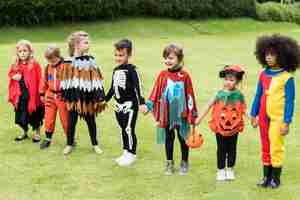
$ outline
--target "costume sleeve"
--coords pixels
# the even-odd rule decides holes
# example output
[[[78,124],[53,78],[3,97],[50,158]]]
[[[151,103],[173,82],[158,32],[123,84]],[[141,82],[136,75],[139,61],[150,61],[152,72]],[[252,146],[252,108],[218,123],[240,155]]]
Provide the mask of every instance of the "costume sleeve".
[[[38,89],[42,88],[41,87],[42,81],[42,72],[40,64],[36,62],[35,64],[34,62],[34,66],[36,71],[36,77]]]
[[[293,112],[294,114],[294,109],[295,91],[295,87],[294,78],[290,78],[286,83],[285,88],[285,99],[284,116],[284,122],[288,124],[292,122]]]
[[[190,76],[187,73],[187,77],[185,82],[187,106],[187,116],[186,116],[189,123],[194,125],[195,123],[196,117],[197,119],[198,113],[196,103],[195,95],[194,93],[192,81]]]
[[[47,65],[43,74],[40,86],[40,94],[41,96],[45,95],[46,92],[48,88],[48,65]]]
[[[253,117],[256,117],[257,116],[259,112],[260,106],[261,97],[263,93],[263,89],[261,80],[259,80],[257,85],[256,94],[253,101],[252,106],[251,113],[249,114]]]
[[[133,86],[138,100],[140,105],[141,105],[145,104],[145,100],[143,96],[142,95],[142,89],[141,80],[138,73],[134,68],[131,72],[131,77],[133,82]]]
[[[113,72],[111,84],[110,88],[106,96],[105,95],[105,100],[106,102],[110,101],[111,97],[112,98],[114,94],[114,89],[113,82],[114,72]]]
[[[160,89],[162,86],[162,78],[161,80],[162,73],[160,73],[156,79],[155,83],[154,84],[153,88],[149,97],[147,101],[146,100],[146,105],[148,109],[148,110],[153,111],[154,111],[155,104],[157,104],[159,100],[161,94],[159,94],[160,90]]]
[[[12,77],[16,74],[21,72],[17,70],[16,67],[15,67],[12,65],[11,65],[8,72],[8,76],[9,80],[12,80]]]

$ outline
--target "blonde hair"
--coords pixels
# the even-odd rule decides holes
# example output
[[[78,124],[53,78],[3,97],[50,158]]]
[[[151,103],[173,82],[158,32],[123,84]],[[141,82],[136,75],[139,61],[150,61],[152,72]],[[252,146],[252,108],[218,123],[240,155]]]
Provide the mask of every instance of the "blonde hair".
[[[30,41],[22,39],[23,40],[19,40],[16,45],[16,59],[14,64],[12,65],[15,67],[17,67],[20,63],[20,59],[18,55],[18,51],[21,46],[25,46],[29,51],[30,53],[28,57],[28,62],[29,68],[32,68],[34,61],[34,52],[32,44]]]
[[[82,39],[90,37],[89,36],[89,34],[87,32],[83,31],[76,31],[69,35],[67,42],[68,42],[68,46],[69,54],[70,56],[74,56],[76,46]]]
[[[48,46],[44,53],[45,58],[48,59],[55,58],[53,57],[61,58],[60,48],[55,44],[52,44],[48,45]]]

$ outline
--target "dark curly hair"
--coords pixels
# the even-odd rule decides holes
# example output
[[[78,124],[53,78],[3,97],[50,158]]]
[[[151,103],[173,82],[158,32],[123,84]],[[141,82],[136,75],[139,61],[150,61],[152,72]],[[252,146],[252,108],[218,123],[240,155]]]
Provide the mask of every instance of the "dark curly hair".
[[[268,51],[271,51],[275,53],[277,57],[277,63],[282,67],[286,68],[288,72],[293,72],[297,70],[298,67],[299,69],[300,59],[300,47],[297,41],[289,37],[278,34],[275,34],[271,35],[265,35],[258,38],[256,44],[256,49],[255,54],[257,59],[263,66],[263,67],[267,66],[267,62],[266,61],[265,56]]]

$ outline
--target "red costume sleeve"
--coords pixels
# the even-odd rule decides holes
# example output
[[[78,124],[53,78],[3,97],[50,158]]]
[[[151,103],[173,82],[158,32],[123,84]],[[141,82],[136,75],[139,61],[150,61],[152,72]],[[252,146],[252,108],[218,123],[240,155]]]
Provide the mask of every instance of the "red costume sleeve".
[[[27,70],[26,77],[24,77],[26,86],[29,92],[30,98],[29,97],[28,108],[28,112],[31,113],[36,110],[38,106],[42,104],[40,97],[39,91],[41,79],[41,68],[39,63],[35,62],[34,62],[31,70],[27,66],[26,72]]]
[[[149,100],[153,103],[153,114],[156,121],[163,125],[167,124],[168,116],[167,116],[168,114],[167,105],[161,105],[161,98],[163,91],[164,88],[166,84],[166,80],[164,75],[164,71],[162,71],[158,76],[153,87]],[[164,113],[161,113],[161,106],[164,106]],[[165,116],[160,116],[163,115]]]
[[[19,84],[19,82],[11,78],[16,74],[21,73],[21,71],[17,69],[14,65],[10,66],[8,74],[9,83],[8,88],[8,100],[16,109],[18,104],[19,98],[21,96],[21,92]]]
[[[190,76],[187,72],[186,74],[185,83],[185,89],[187,106],[187,110],[185,114],[188,122],[190,124],[195,124],[195,121],[198,115],[196,103],[195,96],[194,92],[193,87],[192,81]]]

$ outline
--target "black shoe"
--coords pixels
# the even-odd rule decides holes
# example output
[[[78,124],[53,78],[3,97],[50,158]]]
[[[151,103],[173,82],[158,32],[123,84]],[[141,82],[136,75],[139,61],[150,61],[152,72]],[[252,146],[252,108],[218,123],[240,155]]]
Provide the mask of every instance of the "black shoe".
[[[263,173],[264,177],[257,183],[257,186],[260,187],[264,188],[268,187],[269,184],[272,178],[272,166],[264,166],[263,169]]]
[[[43,140],[43,141],[40,145],[40,149],[45,149],[49,147],[51,143],[51,141],[49,140]]]
[[[74,141],[72,145],[74,147],[78,146],[77,145],[76,141]]]
[[[275,189],[279,187],[281,183],[280,178],[281,173],[282,169],[283,168],[273,168],[272,171],[272,177],[271,181],[270,181],[268,186],[273,189]]]
[[[257,185],[258,187],[267,188],[269,184],[270,180],[268,177],[263,177],[263,179],[258,182]]]
[[[36,143],[40,142],[41,138],[40,139],[40,135],[34,135],[32,139],[32,142],[35,143]]]
[[[280,185],[280,180],[278,179],[274,179],[272,178],[268,185],[269,187],[273,189],[277,189]]]
[[[41,139],[32,138],[32,142],[35,143],[39,143]]]
[[[24,134],[17,136],[14,140],[18,142],[29,138],[27,134]]]

